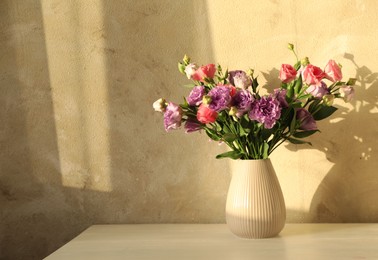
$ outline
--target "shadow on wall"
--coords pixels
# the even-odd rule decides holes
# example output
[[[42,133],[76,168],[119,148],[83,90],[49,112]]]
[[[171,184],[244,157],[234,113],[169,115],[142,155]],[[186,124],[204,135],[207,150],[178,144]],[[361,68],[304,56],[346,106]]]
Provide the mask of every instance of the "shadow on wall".
[[[377,173],[378,161],[373,158],[377,153],[378,141],[376,137],[378,133],[378,72],[372,72],[369,68],[357,64],[353,55],[346,53],[343,57],[355,65],[357,82],[355,99],[350,104],[343,106],[335,105],[340,109],[329,119],[318,122],[319,129],[326,129],[321,133],[307,138],[314,146],[285,144],[287,149],[295,151],[299,149],[316,149],[325,153],[327,160],[334,164],[326,176],[319,185],[312,199],[309,212],[304,215],[305,222],[378,222],[378,216],[378,177]],[[264,75],[269,85],[278,77],[278,70],[274,69]],[[288,210],[288,214],[295,214],[291,217],[303,215],[303,212],[297,212],[293,210]],[[302,162],[313,168],[312,162]]]
[[[62,186],[59,155],[49,75],[48,62],[46,52],[44,30],[40,3],[36,1],[21,2],[11,1],[2,1],[0,5],[1,29],[1,46],[0,50],[1,62],[1,103],[2,107],[0,114],[1,125],[0,138],[1,145],[0,160],[0,259],[40,259],[67,241],[90,224],[89,219],[80,207],[80,192]]]
[[[378,222],[378,176],[377,171],[378,165],[378,161],[374,158],[377,154],[378,140],[376,137],[378,133],[378,72],[374,72],[365,66],[359,65],[351,54],[345,54],[345,58],[351,61],[356,66],[356,73],[355,77],[358,80],[356,88],[356,97],[352,104],[354,108],[350,112],[343,109],[337,114],[342,120],[335,123],[331,123],[331,127],[336,131],[327,133],[321,144],[314,147],[325,152],[327,159],[335,164],[334,165],[320,184],[313,197],[310,209],[310,213],[313,217],[312,222]]]
[[[81,189],[63,186],[61,164],[71,162],[60,156],[58,143],[66,141],[58,139],[55,119],[62,111],[54,111],[52,92],[41,5],[39,1],[17,2],[3,0],[0,4],[1,24],[0,30],[1,84],[2,93],[0,117],[2,124],[0,132],[1,149],[0,156],[0,259],[41,259],[63,245],[89,226],[98,223],[192,222],[213,221],[214,212],[206,212],[209,203],[218,202],[225,198],[215,196],[203,204],[208,194],[204,190],[200,175],[202,170],[196,162],[206,155],[204,150],[193,156],[193,162],[182,160],[184,156],[182,146],[188,146],[186,150],[197,149],[196,142],[182,137],[183,133],[174,133],[169,137],[164,133],[161,119],[154,114],[150,104],[164,93],[179,102],[186,89],[177,87],[181,84],[176,68],[177,61],[186,51],[198,54],[205,61],[212,60],[211,42],[209,38],[206,11],[206,4],[202,2],[174,1],[123,2],[103,3],[105,28],[102,34],[106,41],[107,83],[109,90],[109,119],[112,192],[92,191],[85,186]],[[81,170],[91,175],[91,167],[82,162]],[[181,161],[182,167],[174,171],[171,167]],[[192,27],[187,26],[189,20]]]

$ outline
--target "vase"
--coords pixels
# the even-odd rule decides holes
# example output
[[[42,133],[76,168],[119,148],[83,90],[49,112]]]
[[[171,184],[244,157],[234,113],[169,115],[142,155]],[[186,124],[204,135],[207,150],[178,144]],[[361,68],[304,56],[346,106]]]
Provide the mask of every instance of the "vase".
[[[270,159],[263,159],[259,160],[234,160],[231,167],[232,176],[227,196],[226,209],[226,220],[228,228],[237,236],[243,238],[267,238],[277,236],[285,225],[286,215],[286,211],[284,199],[280,185]]]

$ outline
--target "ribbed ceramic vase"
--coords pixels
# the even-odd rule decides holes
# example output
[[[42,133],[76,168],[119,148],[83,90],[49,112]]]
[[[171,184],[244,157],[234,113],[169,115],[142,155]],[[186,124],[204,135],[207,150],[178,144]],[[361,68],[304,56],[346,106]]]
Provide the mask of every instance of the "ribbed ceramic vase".
[[[283,196],[280,185],[270,159],[264,159],[262,160],[238,160],[232,161],[232,166],[231,168],[232,176],[226,202],[226,221],[229,228],[236,236],[243,238],[267,238],[277,236],[285,225],[286,215],[286,210]]]

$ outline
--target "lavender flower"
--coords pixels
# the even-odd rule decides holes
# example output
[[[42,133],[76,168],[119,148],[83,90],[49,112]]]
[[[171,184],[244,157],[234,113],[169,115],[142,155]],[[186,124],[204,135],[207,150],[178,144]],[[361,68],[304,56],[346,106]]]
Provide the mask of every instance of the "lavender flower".
[[[236,87],[245,89],[249,87],[252,83],[251,80],[245,72],[240,70],[235,70],[237,71],[230,71],[229,74],[229,82]]]
[[[233,97],[232,104],[233,102],[233,106],[237,109],[236,115],[237,117],[241,117],[243,114],[251,109],[251,106],[254,100],[254,98],[249,90],[240,90],[236,92],[236,93]]]
[[[280,118],[281,114],[281,107],[279,101],[271,96],[263,96],[260,100],[256,100],[252,105],[252,109],[249,113],[249,117],[251,120],[255,120],[263,124],[266,129],[270,129],[275,125],[276,121]]]
[[[286,100],[286,98],[287,90],[285,89],[275,89],[274,92],[274,96],[279,102],[281,106],[281,107],[286,108],[289,106]]]
[[[343,98],[345,102],[349,102],[354,98],[355,92],[354,88],[351,86],[341,86],[339,92],[340,92],[340,96],[343,97]]]
[[[231,102],[230,87],[226,86],[217,86],[209,91],[208,95],[211,99],[211,101],[208,107],[212,110],[217,112],[226,109],[230,103]]]
[[[188,119],[185,124],[184,126],[185,130],[185,133],[189,133],[197,131],[201,129],[201,123],[194,119]]]
[[[320,84],[318,85],[311,85],[306,89],[306,93],[308,93],[312,95],[316,98],[322,98],[324,95],[329,93],[327,86],[324,82],[320,82]]]
[[[205,93],[205,89],[204,86],[197,86],[193,88],[189,95],[187,99],[188,104],[192,106],[198,106],[202,103],[202,99]]]
[[[298,120],[300,120],[300,125],[299,129],[307,131],[313,130],[317,130],[317,127],[316,122],[310,112],[303,108],[299,108],[301,109],[297,109],[296,118]]]
[[[174,129],[178,129],[181,125],[182,114],[183,112],[181,108],[177,105],[171,102],[169,102],[166,108],[164,115],[164,123],[165,129],[168,133],[168,131]]]

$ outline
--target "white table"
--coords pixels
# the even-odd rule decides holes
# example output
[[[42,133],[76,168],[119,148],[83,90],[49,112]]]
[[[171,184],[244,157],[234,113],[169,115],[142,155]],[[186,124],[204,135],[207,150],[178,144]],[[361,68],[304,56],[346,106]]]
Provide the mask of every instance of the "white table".
[[[51,260],[64,259],[99,259],[103,260],[120,259],[144,260],[149,259],[179,260],[183,259],[198,260],[216,260],[231,259],[235,260],[254,259],[301,259],[305,260],[314,259],[378,259],[378,224],[286,224],[284,229],[278,237],[266,239],[240,239],[231,234],[226,225],[222,224],[138,224],[134,225],[93,225],[77,237],[45,259]]]

